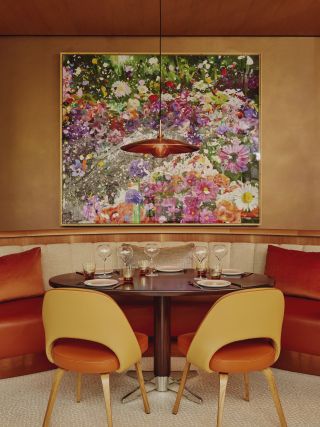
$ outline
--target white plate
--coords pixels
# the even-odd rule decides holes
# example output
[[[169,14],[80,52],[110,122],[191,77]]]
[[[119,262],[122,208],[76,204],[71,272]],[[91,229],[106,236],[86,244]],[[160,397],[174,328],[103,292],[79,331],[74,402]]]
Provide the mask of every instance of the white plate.
[[[199,280],[197,283],[202,286],[207,287],[225,287],[231,285],[231,282],[224,280],[216,280],[202,279],[204,280]]]
[[[95,271],[95,275],[98,276],[104,275],[104,273],[103,269],[99,269]],[[108,274],[112,274],[113,272],[113,271],[111,268],[110,270],[106,270],[105,274],[108,275]]]
[[[175,266],[171,266],[167,265],[169,266],[163,266],[157,267],[157,271],[162,272],[180,272],[184,270],[185,269]]]
[[[118,280],[112,279],[91,279],[93,280],[88,280],[84,281],[84,284],[88,286],[101,287],[106,287],[116,285],[118,282]]]
[[[227,276],[227,275],[231,276],[236,275],[242,275],[244,272],[242,270],[236,269],[222,269],[222,274]]]

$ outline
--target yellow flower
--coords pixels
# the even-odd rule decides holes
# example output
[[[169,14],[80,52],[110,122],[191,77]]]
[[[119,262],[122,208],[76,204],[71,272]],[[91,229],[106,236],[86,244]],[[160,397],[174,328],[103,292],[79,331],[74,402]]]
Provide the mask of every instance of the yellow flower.
[[[102,93],[104,97],[107,96],[107,91],[105,87],[106,86],[101,86],[101,88],[100,88]]]
[[[93,64],[97,64],[98,61],[97,58],[93,58],[92,61]]]
[[[105,160],[100,160],[102,161],[99,161],[97,165],[99,168],[103,168],[105,165]]]
[[[205,79],[206,83],[210,84],[212,81],[213,80],[209,77],[206,77]]]
[[[91,158],[92,160],[93,156],[91,152],[90,154],[88,154],[86,155],[86,159],[90,160]]]

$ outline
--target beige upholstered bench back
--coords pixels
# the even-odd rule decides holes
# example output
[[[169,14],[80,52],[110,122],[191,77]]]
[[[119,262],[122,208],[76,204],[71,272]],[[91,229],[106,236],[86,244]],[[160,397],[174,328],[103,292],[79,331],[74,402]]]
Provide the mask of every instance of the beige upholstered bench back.
[[[0,256],[18,252],[24,251],[36,246],[40,246],[42,251],[42,264],[45,287],[49,288],[48,281],[50,277],[60,274],[77,271],[81,270],[82,263],[94,258],[99,269],[103,267],[102,261],[96,254],[96,248],[101,243],[62,243],[41,245],[23,246],[0,246]],[[244,271],[252,271],[256,273],[263,273],[268,245],[260,243],[230,243],[222,242],[228,246],[228,252],[223,262],[224,268],[238,268]],[[120,267],[117,257],[117,249],[122,243],[110,243],[113,250],[112,256],[109,258],[107,268],[116,268]],[[306,251],[313,251],[320,252],[320,246],[283,244],[278,246],[285,248]],[[173,247],[173,255],[177,256],[177,251],[180,252],[178,256],[183,256],[183,250],[174,247],[185,245],[189,242],[164,242],[159,247]],[[191,267],[193,262],[191,257],[187,257],[184,261],[184,268]],[[203,243],[199,242],[190,242],[196,245],[208,245],[209,249],[218,242]],[[130,242],[131,245],[143,246],[143,242]],[[168,259],[168,264],[172,264],[172,259]],[[213,256],[211,253],[210,258],[213,263]]]

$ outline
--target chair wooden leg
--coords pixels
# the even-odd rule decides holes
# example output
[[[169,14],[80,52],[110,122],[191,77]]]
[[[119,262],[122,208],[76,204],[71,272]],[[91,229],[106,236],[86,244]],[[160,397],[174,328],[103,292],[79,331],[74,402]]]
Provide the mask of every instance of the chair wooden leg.
[[[144,406],[145,413],[150,414],[150,408],[146,391],[145,387],[144,380],[142,372],[141,365],[140,361],[135,364],[135,366],[138,380],[142,397]]]
[[[246,371],[243,375],[244,375],[244,400],[249,401],[250,394],[249,393],[249,375]]]
[[[263,372],[268,382],[268,383],[272,396],[278,415],[280,422],[281,427],[287,427],[287,425],[285,417],[277,389],[274,377],[271,369],[269,368],[263,370]]]
[[[43,427],[48,427],[50,422],[50,419],[57,393],[62,377],[65,372],[62,368],[58,368],[55,373],[54,379],[53,381],[49,399],[46,411],[45,417],[43,423]]]
[[[108,424],[109,427],[112,427],[112,413],[111,406],[110,389],[109,374],[101,374],[101,378],[103,389],[104,396],[106,409]]]
[[[220,382],[219,389],[218,412],[217,413],[217,427],[221,427],[222,426],[222,422],[224,403],[225,397],[228,380],[228,374],[223,373],[219,373],[219,384]]]
[[[181,379],[179,388],[174,406],[172,412],[172,413],[176,415],[178,412],[181,399],[185,386],[186,381],[190,367],[190,363],[186,361],[182,377]]]
[[[82,374],[80,373],[78,373],[77,376],[76,394],[76,400],[78,404],[81,400],[81,390]]]

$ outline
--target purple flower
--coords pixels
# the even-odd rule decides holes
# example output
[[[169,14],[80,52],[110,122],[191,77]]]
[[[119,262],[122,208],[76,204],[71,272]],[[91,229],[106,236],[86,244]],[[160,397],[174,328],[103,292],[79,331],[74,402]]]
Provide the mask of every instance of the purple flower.
[[[244,114],[246,118],[252,119],[253,118],[257,118],[258,114],[257,116],[257,111],[251,108],[247,107],[244,110]]]
[[[84,137],[88,135],[89,135],[90,129],[88,123],[79,121],[77,121],[72,124],[66,127],[63,131],[64,136],[70,141],[75,141]]]
[[[141,204],[143,201],[143,197],[140,192],[134,189],[130,189],[126,192],[125,199],[126,203]]]
[[[76,159],[73,165],[70,166],[70,168],[72,171],[72,176],[83,176],[85,173],[83,169],[82,168],[82,162],[81,164],[80,160]]]
[[[220,125],[216,130],[216,132],[220,135],[222,135],[228,131],[229,131],[229,127],[225,125]]]
[[[222,162],[222,166],[233,173],[236,173],[245,171],[248,169],[247,165],[249,161],[250,150],[247,146],[243,145],[242,146],[239,142],[235,142],[235,143],[228,145],[220,150],[219,155]]]
[[[129,174],[131,178],[136,178],[134,179],[140,178],[140,179],[148,175],[149,165],[149,163],[140,159],[138,160],[132,160],[129,166]]]
[[[83,213],[84,217],[90,222],[93,222],[98,213],[101,211],[101,205],[98,196],[93,196],[88,198],[88,199],[84,205],[83,209]]]

